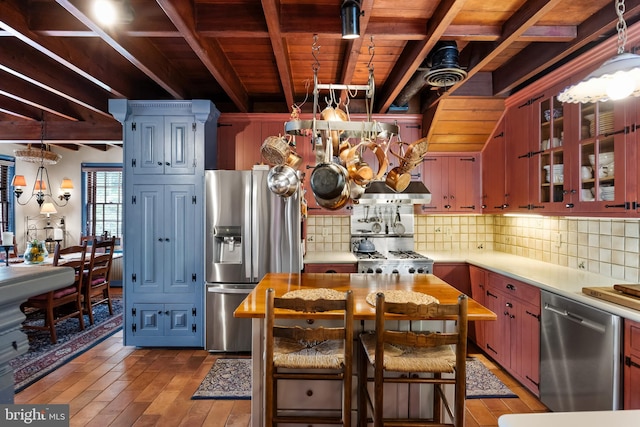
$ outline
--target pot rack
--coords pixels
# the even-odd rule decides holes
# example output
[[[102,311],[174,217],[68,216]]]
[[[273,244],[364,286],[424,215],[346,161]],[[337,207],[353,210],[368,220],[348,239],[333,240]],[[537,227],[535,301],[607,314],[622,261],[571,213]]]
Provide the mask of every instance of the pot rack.
[[[292,120],[285,123],[285,133],[292,135],[309,135],[310,130],[313,137],[318,137],[318,131],[340,131],[343,137],[353,138],[381,134],[388,135],[388,139],[393,135],[398,135],[399,131],[397,124],[384,123],[371,120],[374,99],[375,87],[372,64],[374,53],[373,36],[369,47],[370,59],[368,64],[369,78],[367,85],[336,84],[322,84],[318,82],[318,76],[319,62],[316,54],[319,50],[317,43],[317,35],[314,35],[314,42],[312,48],[312,52],[315,62],[312,67],[314,75],[313,119],[309,120]],[[328,91],[330,100],[335,101],[334,91],[346,91],[347,99],[352,94],[356,95],[360,91],[364,91],[366,96],[367,114],[367,121],[350,121],[318,120],[319,110],[319,95],[322,90]],[[336,107],[340,104],[338,100]]]

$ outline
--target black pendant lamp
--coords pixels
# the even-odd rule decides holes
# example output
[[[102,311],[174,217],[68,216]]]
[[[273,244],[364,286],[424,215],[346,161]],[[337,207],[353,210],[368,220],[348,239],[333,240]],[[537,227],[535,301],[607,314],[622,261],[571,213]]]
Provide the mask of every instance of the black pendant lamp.
[[[355,0],[344,0],[344,1],[341,7],[342,31],[342,39],[354,39],[360,37],[360,21],[359,21],[361,13],[360,8],[360,2]]]

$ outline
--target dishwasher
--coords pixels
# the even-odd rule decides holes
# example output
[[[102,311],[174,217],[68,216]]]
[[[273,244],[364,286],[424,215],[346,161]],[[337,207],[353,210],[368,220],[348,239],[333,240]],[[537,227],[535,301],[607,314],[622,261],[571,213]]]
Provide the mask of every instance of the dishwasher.
[[[541,295],[540,374],[540,400],[553,412],[612,410],[621,409],[621,365],[622,323],[620,317],[547,291],[542,291]]]

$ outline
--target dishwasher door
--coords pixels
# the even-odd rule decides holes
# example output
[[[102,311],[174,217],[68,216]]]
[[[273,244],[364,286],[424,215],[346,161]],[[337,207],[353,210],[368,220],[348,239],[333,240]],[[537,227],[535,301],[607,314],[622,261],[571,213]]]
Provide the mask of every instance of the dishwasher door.
[[[221,284],[207,283],[206,289],[205,338],[205,349],[212,352],[249,352],[251,348],[251,332],[252,324],[251,319],[240,319],[233,316],[234,311],[254,288],[256,284]]]
[[[620,317],[543,290],[541,296],[542,309],[541,316],[540,377],[540,399],[553,412],[578,411],[614,410],[621,409],[621,321]]]

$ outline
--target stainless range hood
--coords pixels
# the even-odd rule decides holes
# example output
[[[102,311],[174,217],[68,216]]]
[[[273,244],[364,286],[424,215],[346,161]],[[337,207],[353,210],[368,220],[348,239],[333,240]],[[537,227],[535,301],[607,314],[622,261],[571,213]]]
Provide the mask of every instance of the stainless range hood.
[[[411,181],[407,188],[402,192],[396,192],[388,187],[383,181],[373,181],[358,201],[361,204],[392,203],[423,204],[431,204],[431,194],[422,181]]]

